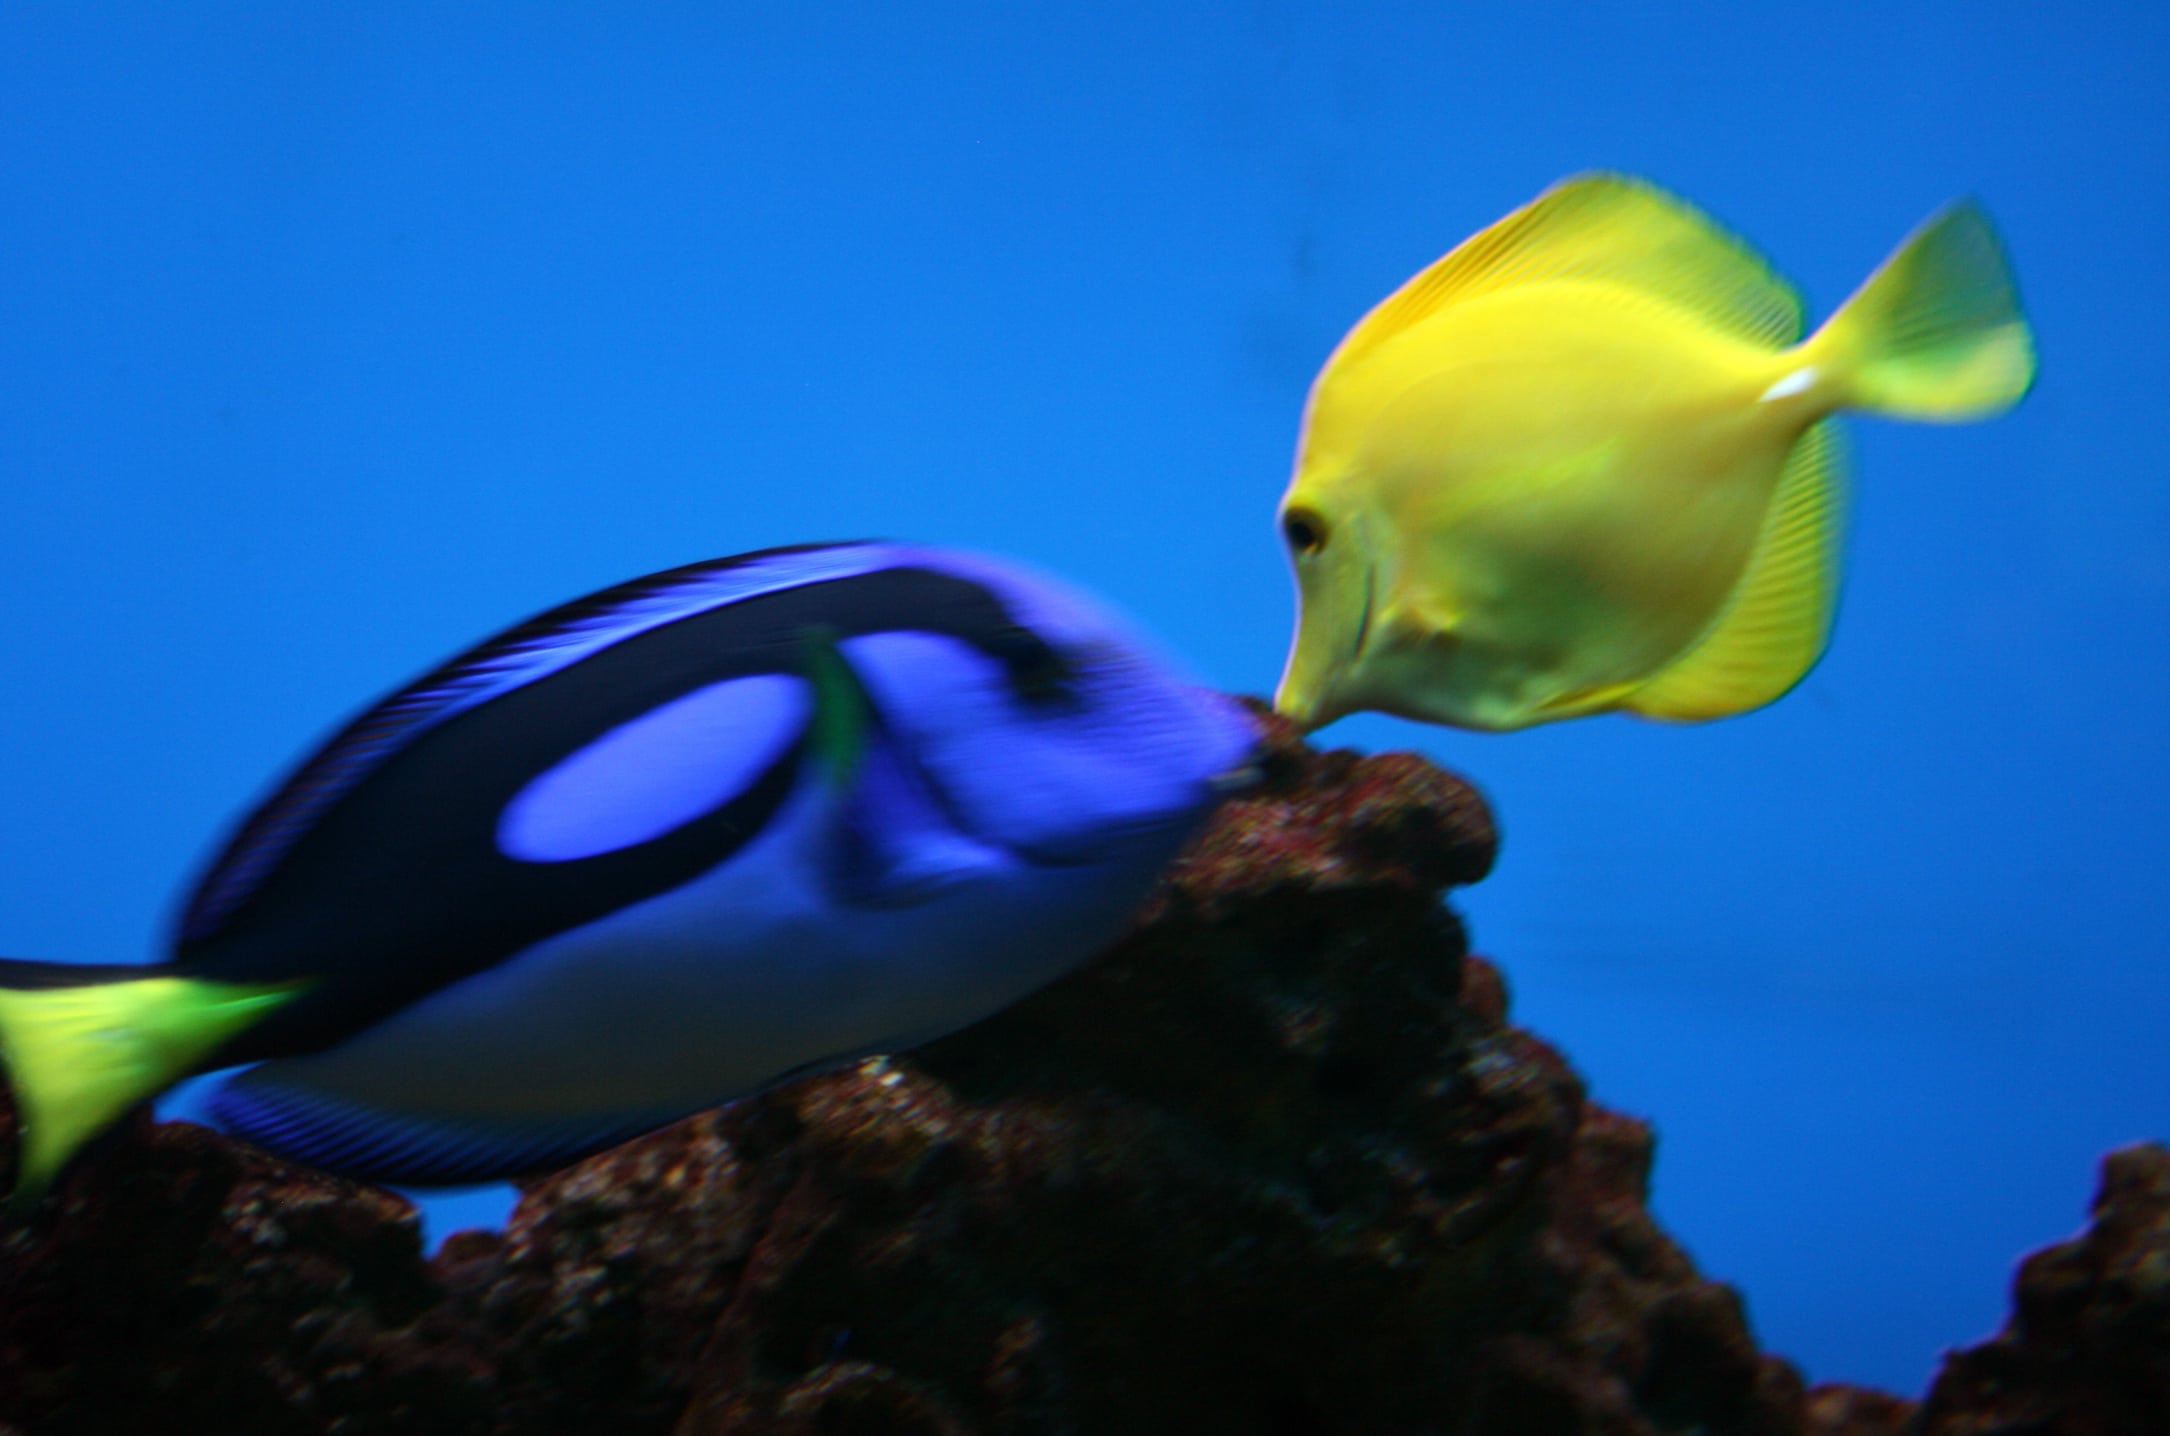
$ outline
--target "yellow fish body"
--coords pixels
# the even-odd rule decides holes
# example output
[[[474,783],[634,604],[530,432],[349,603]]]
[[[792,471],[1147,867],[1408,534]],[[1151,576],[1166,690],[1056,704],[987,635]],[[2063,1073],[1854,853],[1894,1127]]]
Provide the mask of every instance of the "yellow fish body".
[[[1602,174],[1572,178],[1455,248],[1368,314],[1338,346],[1311,388],[1293,480],[1279,510],[1301,589],[1297,632],[1275,706],[1308,729],[1361,709],[1495,731],[1614,709],[1680,722],[1724,717],[1773,702],[1807,674],[1827,642],[1838,582],[1845,475],[1832,417],[1841,408],[1936,422],[1987,417],[2017,402],[2034,377],[2033,345],[1993,229],[1972,202],[1948,207],[1920,228],[1820,330],[1802,342],[1799,300],[1753,253],[1685,203],[1637,180]]]

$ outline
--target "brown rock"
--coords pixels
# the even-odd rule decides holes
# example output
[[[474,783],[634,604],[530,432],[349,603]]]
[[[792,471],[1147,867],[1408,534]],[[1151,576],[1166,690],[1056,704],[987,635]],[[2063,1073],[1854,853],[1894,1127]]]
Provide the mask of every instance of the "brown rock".
[[[505,1233],[462,1233],[424,1262],[413,1212],[397,1197],[283,1164],[195,1126],[134,1122],[78,1162],[35,1225],[0,1244],[0,1421],[39,1435],[201,1427],[225,1432],[681,1432],[689,1436],[1037,1436],[1042,1433],[1396,1434],[1899,1433],[1910,1404],[1844,1387],[1805,1392],[1791,1367],[1756,1350],[1736,1294],[1702,1279],[1643,1206],[1653,1141],[1646,1125],[1593,1106],[1559,1054],[1506,1022],[1506,987],[1438,899],[1488,870],[1495,834],[1474,790],[1414,756],[1314,752],[1276,723],[1260,790],[1231,805],[1177,866],[1127,939],[1094,963],[988,1022],[914,1052],[804,1081],[697,1118],[529,1185]],[[2057,1332],[2073,1382],[2150,1371],[2144,1338],[2161,1330],[2160,1292],[2099,1242],[2064,1277],[2044,1270],[2031,1328]],[[2103,1302],[2111,1289],[2135,1293],[2121,1317]]]
[[[1926,1436],[2152,1436],[2170,1431],[2170,1147],[2146,1143],[2114,1152],[2105,1160],[2091,1224],[2081,1236],[2034,1253],[2020,1265],[2014,1289],[2015,1309],[2003,1332],[1988,1342],[1948,1355],[1923,1406],[1920,1431]]]

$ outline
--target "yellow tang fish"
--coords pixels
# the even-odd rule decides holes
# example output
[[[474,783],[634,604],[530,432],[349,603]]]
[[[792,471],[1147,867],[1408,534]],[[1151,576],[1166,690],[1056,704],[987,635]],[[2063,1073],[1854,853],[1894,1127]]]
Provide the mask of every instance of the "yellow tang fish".
[[[1687,204],[1633,178],[1596,173],[1567,180],[1454,249],[1374,309],[1341,342],[1314,383],[1280,523],[1297,567],[1301,614],[1276,707],[1309,729],[1362,709],[1478,729],[1506,730],[1613,709],[1682,722],[1729,716],[1773,702],[1801,680],[1823,651],[1834,611],[1844,499],[1842,455],[1831,416],[1843,409],[1947,423],[1989,416],[2017,402],[2034,377],[2033,344],[1988,217],[1971,201],[1948,206],[1915,232],[1824,326],[1803,342],[1799,299],[1752,251]]]

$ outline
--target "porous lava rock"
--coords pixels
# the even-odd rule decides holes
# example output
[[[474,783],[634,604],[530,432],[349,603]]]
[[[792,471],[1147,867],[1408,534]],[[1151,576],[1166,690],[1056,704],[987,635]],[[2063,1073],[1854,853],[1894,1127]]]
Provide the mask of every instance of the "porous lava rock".
[[[1845,1387],[1805,1391],[1791,1366],[1756,1350],[1734,1291],[1704,1280],[1644,1208],[1653,1139],[1644,1123],[1594,1106],[1559,1053],[1508,1023],[1500,973],[1471,953],[1443,893],[1484,876],[1495,850],[1491,817],[1473,789],[1413,755],[1316,752],[1266,716],[1262,785],[1227,808],[1178,863],[1126,939],[1093,963],[989,1021],[921,1049],[799,1082],[688,1121],[528,1185],[505,1232],[462,1232],[425,1260],[416,1213],[400,1197],[284,1163],[197,1126],[133,1119],[83,1156],[33,1222],[0,1233],[0,1436],[202,1429],[249,1433],[679,1433],[683,1436],[1293,1436],[1899,1433],[1917,1418],[1910,1402]],[[2067,1386],[2130,1371],[2162,1321],[2161,1286],[2128,1319],[2100,1304],[2135,1280],[2101,1243],[2044,1275],[2045,1303],[2012,1353],[1970,1368]],[[0,1104],[0,1150],[12,1155],[12,1119]]]

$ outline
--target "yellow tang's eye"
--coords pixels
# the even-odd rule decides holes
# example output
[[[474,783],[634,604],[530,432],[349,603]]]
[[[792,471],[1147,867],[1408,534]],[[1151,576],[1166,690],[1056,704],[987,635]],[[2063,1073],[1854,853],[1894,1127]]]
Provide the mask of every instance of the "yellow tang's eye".
[[[1323,518],[1309,509],[1293,508],[1282,516],[1282,531],[1292,551],[1299,557],[1307,557],[1323,549],[1328,537],[1328,528]]]

